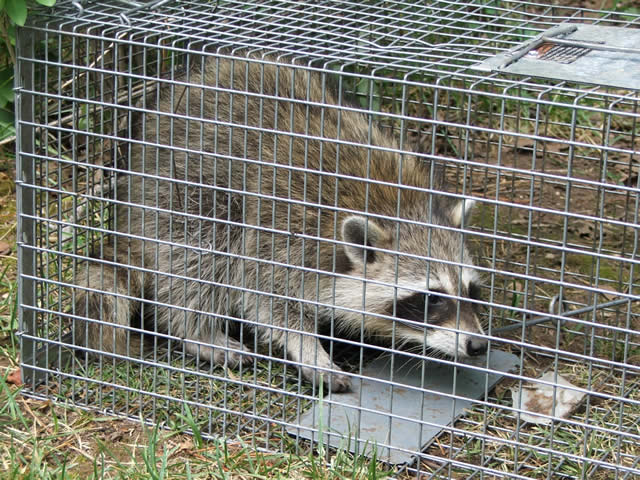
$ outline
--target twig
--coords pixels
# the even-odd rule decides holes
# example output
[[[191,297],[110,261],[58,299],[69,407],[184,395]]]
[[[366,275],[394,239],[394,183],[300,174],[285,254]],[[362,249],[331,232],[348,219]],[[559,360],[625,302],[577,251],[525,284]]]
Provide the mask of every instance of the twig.
[[[2,18],[0,21],[0,28],[2,31],[2,35],[6,45],[9,55],[11,59],[11,63],[16,66],[16,60],[14,48],[11,43],[7,29],[7,17],[6,13],[2,14]]]

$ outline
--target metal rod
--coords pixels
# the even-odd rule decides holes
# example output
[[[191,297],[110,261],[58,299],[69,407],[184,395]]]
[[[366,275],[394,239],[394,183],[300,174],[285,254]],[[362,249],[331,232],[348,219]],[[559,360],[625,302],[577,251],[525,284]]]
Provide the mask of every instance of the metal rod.
[[[612,45],[607,45],[600,42],[593,42],[565,39],[543,37],[546,42],[555,44],[586,48],[593,50],[609,51],[627,53],[640,54],[640,49],[637,48],[623,47]]]
[[[629,298],[624,298],[596,305],[581,308],[563,314],[558,316],[565,317],[573,317],[578,315],[596,310],[613,307],[628,302],[640,300],[633,300]],[[519,328],[531,326],[549,321],[558,320],[557,316],[548,316],[538,317],[516,324],[506,326],[491,330],[493,334],[514,330]]]

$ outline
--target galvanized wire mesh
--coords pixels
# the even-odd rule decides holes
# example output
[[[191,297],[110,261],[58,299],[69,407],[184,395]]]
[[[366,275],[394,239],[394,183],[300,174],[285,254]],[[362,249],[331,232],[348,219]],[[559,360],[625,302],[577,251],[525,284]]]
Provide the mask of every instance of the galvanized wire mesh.
[[[322,177],[292,153],[296,144],[356,153],[366,159],[385,151],[407,158],[416,149],[423,161],[440,166],[452,187],[446,194],[433,187],[423,191],[431,206],[444,196],[453,201],[476,199],[479,205],[462,230],[478,261],[481,316],[491,348],[516,353],[522,364],[424,448],[416,438],[412,451],[418,460],[398,472],[399,478],[493,478],[633,478],[640,474],[636,445],[640,437],[638,208],[640,198],[637,91],[539,78],[479,72],[471,67],[558,24],[576,22],[636,28],[640,17],[512,1],[478,2],[262,2],[200,1],[132,5],[126,2],[59,2],[54,11],[41,11],[19,34],[17,88],[22,362],[29,395],[67,401],[119,415],[172,425],[191,414],[206,435],[244,436],[258,448],[291,452],[310,447],[287,436],[285,427],[300,427],[300,415],[317,399],[319,384],[302,377],[295,361],[254,337],[249,314],[230,304],[215,310],[217,321],[253,350],[247,364],[228,370],[196,358],[208,342],[187,342],[153,320],[163,308],[176,317],[211,317],[212,305],[233,289],[242,306],[256,295],[261,303],[285,300],[305,306],[287,313],[273,331],[303,330],[301,310],[316,312],[312,338],[318,338],[356,383],[370,357],[400,353],[400,345],[393,340],[370,346],[358,331],[347,340],[334,328],[319,330],[321,317],[336,306],[296,284],[267,288],[246,272],[259,268],[283,269],[310,282],[319,282],[321,258],[301,260],[292,255],[260,255],[230,249],[232,241],[268,244],[285,235],[315,251],[314,242],[328,241],[338,253],[344,246],[337,225],[345,209],[337,198],[330,209],[336,220],[331,233],[320,230],[318,193],[345,179],[337,167]],[[274,100],[293,118],[296,104],[307,102],[302,130],[275,118],[202,119],[210,94],[197,72],[230,60],[247,69],[271,65],[312,89],[316,77],[325,90],[302,99],[289,92],[259,94],[263,106]],[[88,322],[109,327],[109,318],[90,318],[77,306],[77,297],[86,290],[103,292],[104,301],[146,299],[124,330],[153,348],[139,349],[133,340],[121,355],[81,345],[72,326]],[[563,375],[586,397],[575,412],[546,426],[525,423],[509,390],[547,372]],[[239,176],[269,175],[266,141],[285,143],[280,160],[289,190],[243,191],[231,176],[207,185],[207,157],[241,166]],[[223,218],[205,239],[202,233],[211,213],[201,207],[233,193],[245,203],[258,202],[261,221],[243,215]],[[191,169],[136,170],[130,162],[136,151],[161,145],[169,146],[170,157],[188,156]],[[324,136],[333,126],[323,123],[334,113],[365,115],[370,130],[356,142],[347,136],[348,126],[339,127],[337,137]],[[206,137],[209,120],[236,131],[236,148],[221,152]],[[235,111],[241,114],[251,88],[244,84],[225,90],[213,84],[210,90],[235,99]],[[186,86],[202,97],[185,111],[160,109],[164,98],[179,105]],[[399,207],[395,217],[377,213],[371,199],[359,210],[399,226],[410,223]],[[222,276],[179,272],[189,262],[209,267],[211,261],[222,266]],[[100,286],[79,285],[90,264],[104,268]],[[134,262],[138,242],[157,252],[155,265]],[[299,207],[310,220],[301,231],[286,231]],[[172,131],[187,124],[201,132],[196,143]],[[139,273],[154,278],[144,292],[133,285]],[[393,146],[376,144],[374,130],[395,139]],[[455,271],[472,265],[461,256],[448,261]],[[370,172],[363,175],[365,188],[375,192],[377,179]],[[446,299],[463,300],[466,292],[457,283]],[[427,244],[421,259],[437,259],[437,245]],[[194,305],[183,301],[195,289],[203,292]],[[158,258],[170,258],[170,272],[158,267]],[[350,275],[333,268],[330,274],[338,280]],[[457,364],[460,359],[435,358],[432,362]],[[222,350],[232,354],[239,346],[228,342]],[[156,188],[155,201],[139,192]],[[305,185],[305,193],[291,192],[291,185]],[[335,104],[322,102],[330,93],[335,91]],[[137,210],[134,224],[121,219]],[[231,241],[232,226],[243,232]],[[163,285],[174,293],[160,298]],[[235,267],[243,278],[231,280]],[[165,121],[172,127],[151,129]]]

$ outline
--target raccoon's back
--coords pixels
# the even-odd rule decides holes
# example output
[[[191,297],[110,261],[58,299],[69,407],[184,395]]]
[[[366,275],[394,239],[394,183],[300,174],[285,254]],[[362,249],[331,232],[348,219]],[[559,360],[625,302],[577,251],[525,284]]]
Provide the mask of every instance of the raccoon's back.
[[[188,72],[179,85],[159,85],[159,100],[152,112],[141,114],[141,135],[132,152],[130,169],[133,173],[120,179],[127,203],[145,205],[148,230],[144,235],[172,236],[166,228],[169,223],[175,232],[197,232],[207,222],[216,219],[227,225],[261,225],[279,230],[303,233],[311,227],[329,237],[335,237],[334,227],[346,211],[366,211],[394,216],[400,211],[409,213],[418,205],[424,205],[424,194],[411,189],[398,190],[393,184],[421,187],[429,186],[429,166],[411,156],[399,156],[397,143],[351,105],[342,104],[328,85],[330,75],[288,65],[276,65],[273,60],[207,58],[202,69]],[[123,217],[129,225],[142,223],[142,208],[132,208]]]

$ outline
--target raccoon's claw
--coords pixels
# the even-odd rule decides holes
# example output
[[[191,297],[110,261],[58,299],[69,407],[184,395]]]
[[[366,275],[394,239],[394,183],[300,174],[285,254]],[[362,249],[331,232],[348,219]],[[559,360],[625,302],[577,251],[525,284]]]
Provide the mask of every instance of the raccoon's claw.
[[[327,389],[334,393],[341,393],[349,391],[351,388],[351,380],[348,375],[342,374],[338,374],[334,373],[324,377],[324,384]]]
[[[315,376],[316,383],[322,381],[324,386],[325,392],[330,391],[334,393],[342,393],[350,390],[351,386],[351,380],[348,375],[339,373],[325,373],[321,375],[314,369],[303,369],[303,375],[311,382]]]
[[[316,382],[322,381],[324,387],[324,391],[326,392],[330,391],[334,393],[341,393],[348,392],[351,388],[351,378],[343,373],[326,373],[321,375],[316,374]],[[311,372],[304,372],[306,377],[310,380],[314,377]]]
[[[243,354],[248,351],[239,341],[228,339],[226,342],[226,348],[198,345],[191,343],[186,343],[187,352],[202,360],[211,362],[212,364],[234,369],[241,365],[247,366],[253,362],[250,356]]]
[[[251,363],[251,358],[238,351],[230,351],[216,348],[213,354],[213,364],[223,366],[234,369],[240,366],[240,365],[247,366]]]

